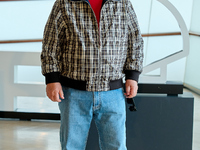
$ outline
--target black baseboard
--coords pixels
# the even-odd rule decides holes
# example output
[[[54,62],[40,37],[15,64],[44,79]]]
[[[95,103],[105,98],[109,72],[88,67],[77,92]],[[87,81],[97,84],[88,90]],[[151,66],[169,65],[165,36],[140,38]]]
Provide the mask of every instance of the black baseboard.
[[[10,118],[24,120],[28,120],[30,121],[32,119],[47,120],[60,120],[60,114],[50,113],[36,113],[24,112],[8,111],[0,111],[0,118]]]

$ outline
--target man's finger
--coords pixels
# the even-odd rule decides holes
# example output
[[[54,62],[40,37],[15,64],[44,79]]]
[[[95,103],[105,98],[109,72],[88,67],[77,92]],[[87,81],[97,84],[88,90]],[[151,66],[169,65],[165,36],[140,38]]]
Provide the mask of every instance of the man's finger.
[[[127,98],[131,98],[135,97],[137,93],[137,89],[135,87],[131,87],[130,89],[130,93]]]
[[[59,97],[59,93],[55,93],[53,100],[53,101],[57,102],[61,102],[60,98]]]
[[[133,91],[131,90],[130,89],[130,94],[126,96],[128,97],[126,98],[130,98],[134,97]]]
[[[47,93],[48,98],[52,101],[54,101],[54,97],[53,94]]]
[[[132,98],[134,95],[134,91],[132,87],[130,90],[130,96],[129,94],[128,98]]]
[[[61,102],[60,98],[59,97],[59,93],[57,93],[55,98],[54,101],[57,102]]]
[[[126,86],[126,94],[124,95],[129,96],[130,94],[130,86]]]
[[[64,94],[62,88],[59,92],[59,95],[61,99],[64,99]]]

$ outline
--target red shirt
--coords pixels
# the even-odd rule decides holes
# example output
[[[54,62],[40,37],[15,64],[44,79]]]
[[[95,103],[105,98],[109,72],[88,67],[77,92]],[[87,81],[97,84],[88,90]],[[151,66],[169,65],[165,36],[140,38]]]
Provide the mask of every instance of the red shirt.
[[[96,18],[99,26],[100,17],[100,14],[102,3],[103,0],[89,0],[91,6],[96,16]]]

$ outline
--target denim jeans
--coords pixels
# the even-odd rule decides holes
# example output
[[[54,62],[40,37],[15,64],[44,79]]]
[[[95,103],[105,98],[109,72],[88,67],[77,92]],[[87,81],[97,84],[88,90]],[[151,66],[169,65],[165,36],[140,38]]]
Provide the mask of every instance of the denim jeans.
[[[92,119],[94,119],[98,131],[99,137],[99,144],[101,150],[127,150],[126,145],[126,131],[125,124],[126,118],[125,103],[125,99],[122,88],[114,90],[97,92],[83,91],[70,88],[64,86],[63,89],[65,99],[59,103],[59,107],[61,114],[60,139],[62,150],[84,150],[86,146],[89,130]]]

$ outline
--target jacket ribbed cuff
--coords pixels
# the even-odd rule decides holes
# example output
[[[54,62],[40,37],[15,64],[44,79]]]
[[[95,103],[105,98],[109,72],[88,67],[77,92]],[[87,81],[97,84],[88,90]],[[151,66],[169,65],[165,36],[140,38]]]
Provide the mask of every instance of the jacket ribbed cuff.
[[[51,72],[53,73],[49,73],[45,74],[46,84],[50,83],[59,82],[60,82],[60,72]]]
[[[141,73],[141,72],[133,70],[125,70],[124,74],[125,72],[125,80],[130,79],[134,80],[138,82],[139,76]]]

